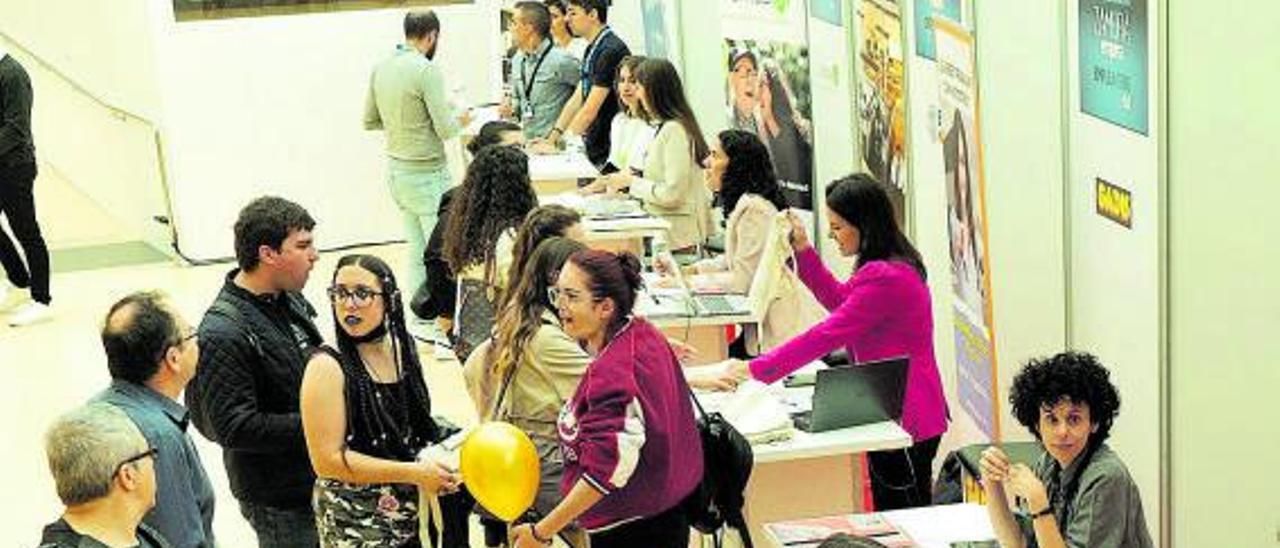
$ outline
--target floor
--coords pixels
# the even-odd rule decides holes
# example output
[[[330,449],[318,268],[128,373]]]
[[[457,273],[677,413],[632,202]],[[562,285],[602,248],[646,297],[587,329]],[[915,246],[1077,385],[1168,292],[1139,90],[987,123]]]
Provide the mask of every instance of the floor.
[[[0,432],[0,460],[8,471],[6,512],[0,512],[0,546],[34,546],[43,525],[56,519],[62,509],[43,458],[42,437],[44,429],[55,416],[85,401],[110,382],[98,336],[103,314],[115,300],[135,290],[158,289],[165,291],[180,311],[195,324],[214,296],[231,264],[189,267],[167,262],[152,262],[112,268],[67,268],[57,258],[64,250],[94,248],[93,265],[115,261],[131,262],[128,255],[119,255],[122,234],[113,231],[110,218],[54,175],[42,175],[37,184],[37,202],[42,225],[54,256],[52,288],[56,316],[53,321],[16,330],[0,324],[0,366],[11,373],[9,382],[0,383],[0,415],[16,419]],[[214,529],[221,547],[249,547],[257,543],[229,491],[219,447],[192,432],[217,498]],[[463,424],[474,420],[457,361],[435,361],[431,346],[423,345],[424,365],[435,411]],[[341,253],[323,254],[304,293],[318,307],[324,302],[323,287]],[[405,254],[399,245],[360,250],[381,256],[398,269]],[[324,313],[317,323],[331,341],[332,323]]]

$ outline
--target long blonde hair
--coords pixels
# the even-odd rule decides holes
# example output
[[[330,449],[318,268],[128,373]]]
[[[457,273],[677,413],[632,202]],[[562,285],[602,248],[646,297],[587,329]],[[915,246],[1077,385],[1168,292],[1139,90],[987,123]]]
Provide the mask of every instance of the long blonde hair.
[[[583,244],[569,238],[556,236],[539,243],[528,260],[527,266],[519,280],[509,291],[510,297],[500,312],[496,328],[495,348],[491,348],[489,352],[496,352],[492,361],[490,378],[500,381],[523,359],[525,349],[542,324],[542,317],[545,312],[554,309],[554,304],[549,300],[548,289],[553,286],[561,268],[571,255],[586,248]]]

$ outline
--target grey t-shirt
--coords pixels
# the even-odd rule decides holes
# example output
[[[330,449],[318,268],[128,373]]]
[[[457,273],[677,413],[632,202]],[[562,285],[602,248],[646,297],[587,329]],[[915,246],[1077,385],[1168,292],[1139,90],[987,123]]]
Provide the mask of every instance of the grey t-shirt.
[[[1139,548],[1152,548],[1153,544],[1146,525],[1139,491],[1121,459],[1104,444],[1099,447],[1081,470],[1083,456],[1063,469],[1047,452],[1033,469],[1037,476],[1044,484],[1057,521],[1067,546],[1075,548],[1098,547]],[[1017,518],[1028,548],[1038,548],[1031,521],[1023,514]],[[1074,493],[1070,492],[1077,476]]]

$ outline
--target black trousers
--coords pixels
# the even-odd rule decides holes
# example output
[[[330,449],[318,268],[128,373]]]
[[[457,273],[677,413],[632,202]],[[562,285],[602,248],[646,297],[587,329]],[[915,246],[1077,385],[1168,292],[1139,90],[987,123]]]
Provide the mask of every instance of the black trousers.
[[[941,436],[918,442],[907,448],[887,451],[868,452],[869,471],[875,510],[882,511],[931,505],[932,462],[937,453]]]
[[[10,282],[18,288],[29,288],[33,299],[38,302],[46,304],[51,303],[50,286],[50,267],[48,250],[37,220],[32,188],[38,170],[35,163],[12,166],[0,166],[0,212],[6,219],[12,232],[26,257],[26,264],[19,255],[14,243],[6,232],[0,229],[0,261]]]
[[[689,545],[690,528],[682,505],[678,504],[675,507],[653,517],[634,521],[608,530],[590,534],[590,544],[592,548],[685,548]]]

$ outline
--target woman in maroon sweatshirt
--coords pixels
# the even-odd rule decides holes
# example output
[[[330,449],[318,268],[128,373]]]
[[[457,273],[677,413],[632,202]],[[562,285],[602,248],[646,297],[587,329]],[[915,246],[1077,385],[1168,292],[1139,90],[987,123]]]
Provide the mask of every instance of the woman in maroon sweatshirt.
[[[629,253],[615,254],[597,250],[585,250],[574,254],[563,268],[551,295],[566,333],[583,343],[593,359],[576,391],[560,413],[558,428],[565,465],[561,488],[564,500],[536,523],[515,526],[510,533],[516,548],[543,546],[561,529],[575,520],[590,533],[592,548],[639,546],[655,548],[682,548],[688,545],[689,528],[680,503],[698,485],[702,475],[702,453],[687,384],[679,364],[665,337],[651,323],[630,314],[641,284],[639,259]]]

